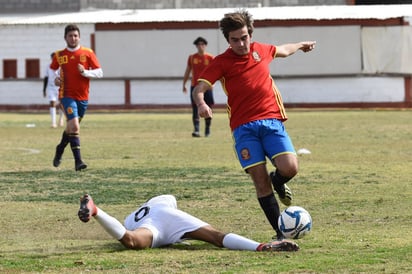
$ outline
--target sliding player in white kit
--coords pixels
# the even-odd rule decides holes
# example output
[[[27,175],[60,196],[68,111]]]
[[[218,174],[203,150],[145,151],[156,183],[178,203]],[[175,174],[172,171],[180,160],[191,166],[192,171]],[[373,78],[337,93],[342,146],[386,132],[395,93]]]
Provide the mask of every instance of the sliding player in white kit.
[[[108,233],[114,238],[118,240],[126,247],[132,249],[156,248],[181,242],[184,240],[198,240],[210,243],[218,247],[236,250],[263,251],[297,251],[299,248],[297,244],[288,240],[274,241],[267,243],[260,243],[233,233],[224,233],[216,229],[207,223],[177,208],[176,198],[172,195],[162,195],[154,197],[143,204],[126,218],[123,225],[119,221],[102,210],[95,205],[90,195],[86,194],[80,199],[80,207],[78,214],[81,221],[88,222],[93,216]]]

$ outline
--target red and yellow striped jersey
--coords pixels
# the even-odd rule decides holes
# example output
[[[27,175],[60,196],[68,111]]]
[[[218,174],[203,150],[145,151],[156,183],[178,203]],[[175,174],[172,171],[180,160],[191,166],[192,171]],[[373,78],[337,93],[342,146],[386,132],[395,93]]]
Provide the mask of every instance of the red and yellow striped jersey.
[[[192,75],[191,86],[195,86],[196,85],[200,75],[204,68],[209,65],[210,61],[214,58],[214,56],[208,53],[204,53],[203,55],[196,53],[191,55],[190,55],[187,62],[188,67],[190,67],[192,72]]]
[[[99,61],[91,48],[81,47],[77,50],[71,51],[66,48],[62,50],[57,51],[50,65],[50,69],[56,70],[60,68],[60,73],[61,83],[59,91],[59,98],[68,97],[77,100],[88,100],[89,96],[89,85],[90,79],[81,75],[78,69],[78,64],[82,64],[86,70],[100,68]]]

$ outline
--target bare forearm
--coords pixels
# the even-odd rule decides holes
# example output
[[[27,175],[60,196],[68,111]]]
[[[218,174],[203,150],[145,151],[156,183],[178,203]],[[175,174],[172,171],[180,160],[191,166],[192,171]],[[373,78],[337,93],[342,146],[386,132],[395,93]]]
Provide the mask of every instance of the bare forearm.
[[[194,101],[197,106],[199,106],[203,104],[205,104],[204,97],[204,95],[202,91],[201,92],[201,87],[198,85],[194,88],[192,96]]]
[[[301,50],[304,52],[312,51],[315,47],[316,41],[306,41],[302,42],[285,44],[282,45],[277,47],[276,57],[286,57],[291,55],[295,53],[296,51]]]
[[[295,43],[293,44],[286,44],[285,47],[286,51],[288,55],[292,55],[293,54],[300,49],[302,45],[300,44],[302,43]]]

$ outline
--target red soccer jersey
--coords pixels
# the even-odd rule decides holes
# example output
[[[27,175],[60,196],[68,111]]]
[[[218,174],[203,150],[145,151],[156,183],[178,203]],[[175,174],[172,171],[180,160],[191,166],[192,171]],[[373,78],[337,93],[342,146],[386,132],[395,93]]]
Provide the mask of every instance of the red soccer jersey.
[[[274,58],[276,51],[276,46],[254,42],[250,47],[250,53],[242,56],[237,55],[229,48],[223,53],[214,58],[208,67],[201,74],[199,81],[203,81],[211,85],[220,79],[223,89],[227,96],[228,112],[232,131],[240,125],[253,121],[265,119],[275,118],[283,121],[287,119],[281,96],[270,74],[269,64]]]
[[[191,85],[194,86],[196,85],[200,75],[204,68],[209,65],[210,61],[214,58],[214,56],[208,53],[204,53],[203,55],[196,53],[191,55],[190,55],[188,59],[187,64],[191,69],[192,73],[192,76]]]
[[[82,76],[78,70],[78,64],[82,64],[85,69],[95,69],[100,68],[100,65],[95,54],[91,49],[84,47],[80,47],[78,50],[70,51],[66,48],[62,50],[57,51],[50,65],[50,69],[57,70],[60,66],[60,73],[61,83],[59,91],[59,98],[68,97],[77,100],[88,100],[89,96],[89,78]]]

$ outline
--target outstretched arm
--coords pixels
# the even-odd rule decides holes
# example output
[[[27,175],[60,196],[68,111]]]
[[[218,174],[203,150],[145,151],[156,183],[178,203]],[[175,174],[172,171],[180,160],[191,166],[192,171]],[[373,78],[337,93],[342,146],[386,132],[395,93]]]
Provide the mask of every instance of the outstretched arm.
[[[183,92],[186,93],[187,93],[186,82],[188,81],[191,71],[191,70],[190,66],[187,66],[184,74],[183,81]]]
[[[48,81],[48,76],[46,76],[45,78],[44,76],[43,83],[43,97],[46,97],[46,89]]]
[[[296,51],[301,50],[304,52],[308,52],[314,49],[316,44],[316,41],[305,41],[303,42],[284,44],[276,47],[276,57],[287,57],[295,53]]]

